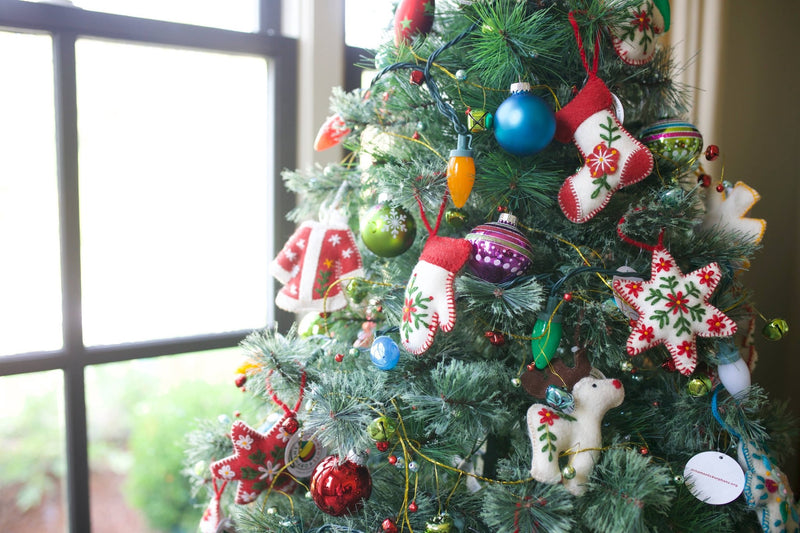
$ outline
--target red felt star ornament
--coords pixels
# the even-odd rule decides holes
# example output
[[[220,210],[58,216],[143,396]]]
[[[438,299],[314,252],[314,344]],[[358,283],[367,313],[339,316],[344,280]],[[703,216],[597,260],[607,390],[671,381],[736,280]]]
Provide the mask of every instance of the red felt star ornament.
[[[716,262],[684,275],[669,252],[660,244],[652,249],[651,278],[644,282],[622,278],[613,281],[614,291],[639,314],[627,342],[627,352],[632,356],[659,344],[664,344],[670,353],[676,369],[684,375],[691,375],[697,364],[696,337],[724,337],[733,335],[738,327],[731,319],[708,302],[721,278],[721,269]]]
[[[234,450],[233,455],[211,464],[210,468],[213,477],[225,481],[239,481],[235,499],[236,504],[246,504],[255,500],[261,492],[267,489],[286,490],[293,482],[289,476],[281,474],[285,461],[285,449],[290,436],[283,427],[290,415],[287,414],[264,435],[240,420],[235,421],[230,432]]]

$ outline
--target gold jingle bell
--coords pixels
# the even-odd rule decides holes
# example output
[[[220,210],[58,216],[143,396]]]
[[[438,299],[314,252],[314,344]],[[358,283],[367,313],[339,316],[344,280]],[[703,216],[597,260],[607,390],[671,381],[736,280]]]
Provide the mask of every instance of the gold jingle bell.
[[[448,514],[444,513],[439,515],[426,523],[425,533],[453,533],[455,530],[455,526],[452,518]]]
[[[776,318],[769,321],[762,329],[762,334],[766,339],[774,341],[780,340],[788,333],[789,329],[788,323],[784,319]]]
[[[712,383],[709,377],[704,375],[700,375],[690,380],[687,386],[687,389],[690,395],[694,397],[701,397],[707,395],[712,389]]]

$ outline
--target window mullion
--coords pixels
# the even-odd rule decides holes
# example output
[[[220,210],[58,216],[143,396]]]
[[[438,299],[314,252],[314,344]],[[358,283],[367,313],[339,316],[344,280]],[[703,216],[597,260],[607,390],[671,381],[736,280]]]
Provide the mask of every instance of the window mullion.
[[[54,33],[53,41],[54,78],[55,82],[56,140],[59,200],[59,224],[61,255],[62,315],[65,362],[64,369],[66,424],[66,449],[68,458],[66,484],[69,533],[91,532],[89,492],[89,477],[84,372],[84,349],[82,339],[81,299],[80,228],[79,203],[75,45],[76,35],[71,33]]]

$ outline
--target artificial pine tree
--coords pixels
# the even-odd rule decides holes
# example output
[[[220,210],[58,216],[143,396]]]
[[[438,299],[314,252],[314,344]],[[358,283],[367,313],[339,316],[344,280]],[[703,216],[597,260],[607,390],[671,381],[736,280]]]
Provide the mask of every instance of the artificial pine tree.
[[[717,159],[725,147],[703,146],[701,133],[684,119],[688,89],[672,81],[670,51],[657,40],[670,26],[668,0],[439,0],[400,0],[392,36],[375,54],[376,77],[368,90],[332,93],[332,114],[315,142],[319,149],[341,144],[349,152],[339,165],[284,174],[286,185],[305,199],[288,217],[312,229],[289,239],[275,263],[292,311],[309,313],[296,325],[255,332],[242,342],[243,358],[235,383],[261,402],[261,412],[247,420],[208,422],[191,434],[187,468],[208,505],[201,531],[275,532],[460,532],[798,531],[797,510],[781,466],[791,452],[792,420],[749,376],[756,359],[756,331],[775,341],[788,331],[783,320],[765,321],[739,277],[758,248],[766,223],[747,215],[759,196],[751,187],[705,174],[701,161]]]

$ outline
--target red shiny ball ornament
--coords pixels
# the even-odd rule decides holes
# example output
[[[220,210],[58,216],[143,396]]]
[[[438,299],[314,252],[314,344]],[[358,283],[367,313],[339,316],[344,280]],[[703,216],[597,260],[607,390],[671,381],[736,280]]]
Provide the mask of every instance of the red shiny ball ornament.
[[[649,453],[649,449],[646,447],[641,447],[639,451],[641,455],[648,455]]]
[[[386,518],[382,523],[382,530],[387,533],[397,533],[398,529],[395,522],[392,518]]]
[[[236,387],[240,387],[239,388],[244,386],[247,380],[247,375],[245,374],[238,374],[235,379],[235,383]]]
[[[719,149],[717,145],[712,144],[707,147],[705,151],[705,157],[708,161],[712,161],[716,160],[719,156]]]
[[[413,501],[409,504],[408,509],[408,511],[413,513],[417,511],[418,509],[418,508],[417,504]]]
[[[724,185],[720,184],[719,183],[716,187],[716,191],[721,193],[722,192],[724,191]]]
[[[376,446],[377,450],[381,452],[385,452],[388,450],[390,443],[387,441],[376,441]]]
[[[238,411],[234,411],[234,417],[239,418],[241,416],[241,412],[237,410]]]
[[[706,188],[710,186],[711,182],[711,178],[712,177],[707,174],[701,174],[698,178],[698,182],[701,186]]]
[[[565,293],[563,296],[563,300],[567,302],[571,301],[573,297],[571,293]]]
[[[415,131],[412,136],[412,139],[417,140],[419,140],[421,136],[420,135],[418,131]]]
[[[394,455],[390,455],[388,458],[388,462],[393,465],[395,465],[397,462],[398,458]]]
[[[535,363],[529,363],[526,367],[527,371],[532,372],[537,369]]]
[[[410,75],[410,81],[411,83],[416,85],[420,85],[423,83],[424,79],[424,75],[423,71],[419,70],[413,70]]]
[[[296,433],[299,428],[299,424],[296,418],[290,417],[284,422],[282,426],[284,430],[285,430],[287,434],[292,435]]]
[[[372,482],[370,474],[366,467],[347,460],[341,460],[338,456],[330,455],[318,464],[311,475],[310,492],[313,500],[319,509],[332,516],[340,516],[358,511],[369,497],[372,489]]]
[[[336,362],[340,363],[343,361],[344,357],[345,356],[341,353],[337,353],[334,358]]]

